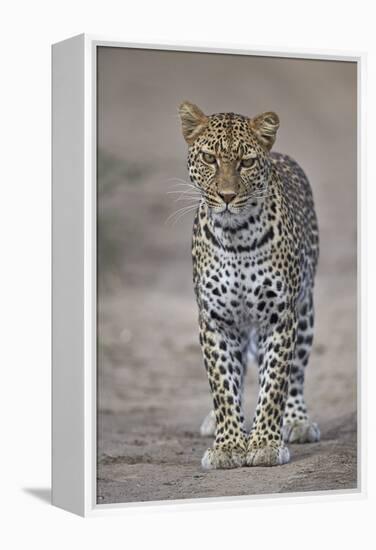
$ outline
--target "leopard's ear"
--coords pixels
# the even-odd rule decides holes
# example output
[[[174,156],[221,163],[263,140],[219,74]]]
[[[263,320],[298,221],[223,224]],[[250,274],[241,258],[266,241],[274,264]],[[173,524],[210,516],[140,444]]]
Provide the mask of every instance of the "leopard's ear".
[[[266,112],[250,120],[250,125],[252,129],[256,134],[260,141],[268,151],[271,149],[275,141],[278,128],[280,124],[279,118],[277,114],[273,112]]]
[[[179,107],[179,113],[181,120],[182,128],[182,132],[185,139],[188,144],[192,144],[195,140],[202,132],[205,128],[208,122],[208,118],[197,106],[193,104],[188,101],[184,101]]]

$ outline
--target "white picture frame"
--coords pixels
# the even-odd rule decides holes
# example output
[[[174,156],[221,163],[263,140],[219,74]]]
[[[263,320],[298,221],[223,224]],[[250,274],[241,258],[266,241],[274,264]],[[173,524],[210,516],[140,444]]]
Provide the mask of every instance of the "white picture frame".
[[[224,46],[177,44],[132,44],[85,35],[80,35],[52,45],[52,149],[53,283],[52,420],[52,501],[54,505],[83,516],[103,514],[130,507],[158,506],[162,503],[147,503],[97,504],[96,490],[96,210],[96,52],[98,47],[136,48],[245,55],[270,56],[355,62],[357,66],[358,84],[358,260],[358,272],[358,485],[356,489],[323,493],[272,495],[185,500],[164,502],[163,506],[211,506],[230,501],[233,505],[248,506],[269,499],[279,502],[294,499],[300,500],[358,498],[365,494],[364,389],[365,374],[362,367],[364,337],[360,330],[365,314],[362,299],[364,285],[363,256],[364,200],[364,119],[363,94],[365,75],[365,55],[330,52],[258,50],[248,46],[243,49]]]

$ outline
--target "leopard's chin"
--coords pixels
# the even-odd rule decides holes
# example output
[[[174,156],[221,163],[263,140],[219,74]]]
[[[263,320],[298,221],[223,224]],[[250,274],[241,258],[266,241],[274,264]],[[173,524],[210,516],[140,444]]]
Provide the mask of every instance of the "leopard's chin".
[[[210,215],[214,221],[218,220],[218,221],[222,227],[231,227],[235,228],[243,223],[248,216],[247,210],[243,208],[231,209],[225,206],[225,207],[221,209],[213,208],[209,208]]]

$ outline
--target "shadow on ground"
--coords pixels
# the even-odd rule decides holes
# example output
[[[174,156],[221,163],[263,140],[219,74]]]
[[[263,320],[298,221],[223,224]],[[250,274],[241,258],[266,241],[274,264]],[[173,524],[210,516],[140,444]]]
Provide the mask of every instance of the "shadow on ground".
[[[46,503],[51,503],[52,496],[50,488],[24,488],[23,491],[40,500]]]

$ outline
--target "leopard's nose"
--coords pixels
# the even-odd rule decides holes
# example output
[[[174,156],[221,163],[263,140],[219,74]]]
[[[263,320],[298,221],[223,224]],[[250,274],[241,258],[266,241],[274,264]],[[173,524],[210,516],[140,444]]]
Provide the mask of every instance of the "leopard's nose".
[[[232,192],[227,192],[223,191],[225,192],[220,192],[218,193],[225,203],[228,204],[236,197],[236,193]]]

